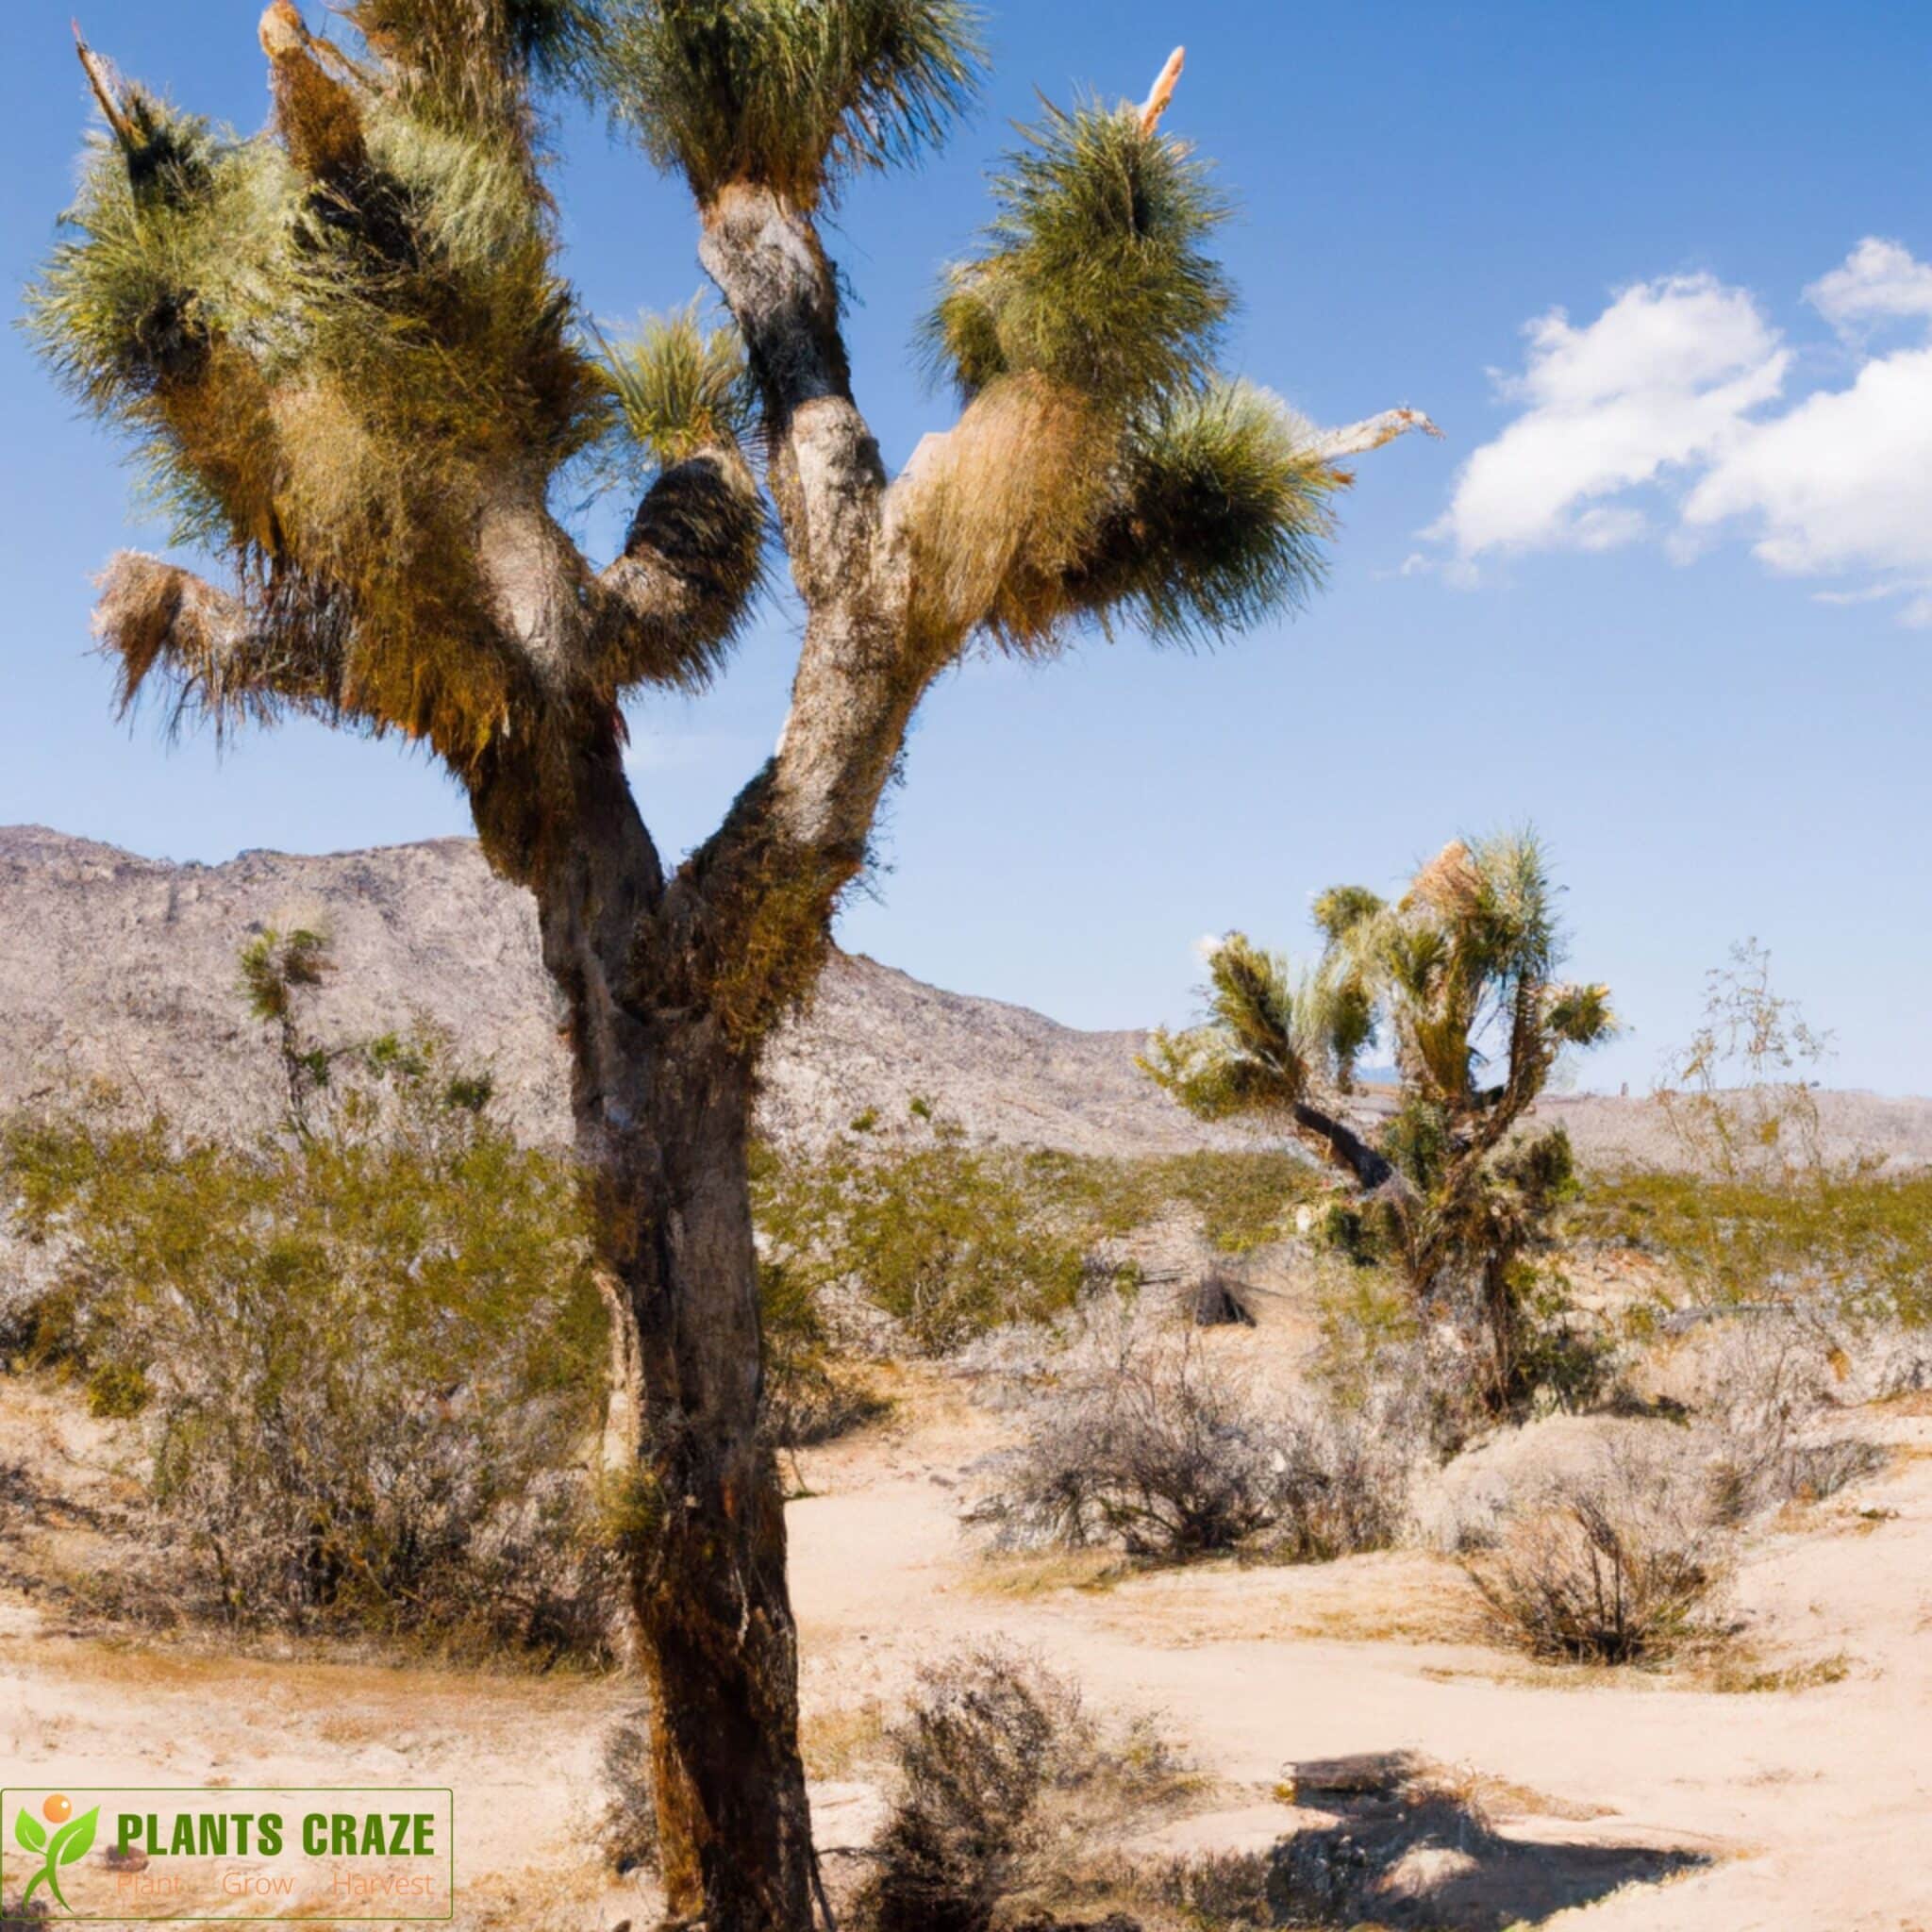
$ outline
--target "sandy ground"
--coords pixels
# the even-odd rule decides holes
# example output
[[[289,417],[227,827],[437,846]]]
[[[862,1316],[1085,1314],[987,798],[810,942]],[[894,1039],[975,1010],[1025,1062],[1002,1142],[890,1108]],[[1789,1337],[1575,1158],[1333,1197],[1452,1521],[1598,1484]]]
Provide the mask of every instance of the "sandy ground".
[[[1755,1669],[1832,1664],[1813,1689],[1718,1691],[1707,1677],[1536,1670],[1484,1643],[1459,1571],[1436,1557],[1402,1552],[1301,1569],[1220,1565],[1094,1584],[1091,1565],[980,1557],[957,1521],[974,1460],[998,1442],[998,1422],[937,1378],[909,1389],[897,1422],[800,1461],[808,1494],[789,1511],[818,1837],[830,1849],[863,1842],[880,1812],[874,1773],[878,1731],[918,1666],[956,1644],[993,1637],[1035,1649],[1108,1714],[1149,1713],[1206,1778],[1196,1801],[1141,1840],[1140,1850],[1257,1849],[1335,1814],[1285,1802],[1308,1761],[1400,1750],[1424,1753],[1478,1789],[1500,1833],[1466,1862],[1470,1927],[1526,1923],[1613,1932],[1932,1932],[1932,1881],[1924,1848],[1932,1778],[1932,1405],[1895,1405],[1861,1418],[1898,1451],[1881,1474],[1752,1539],[1735,1591]],[[649,1918],[646,1899],[604,1878],[580,1845],[597,1806],[601,1735],[635,1700],[624,1683],[225,1656],[194,1647],[108,1642],[69,1632],[18,1597],[0,1601],[0,1782],[71,1784],[422,1784],[456,1789],[459,1925],[580,1932]],[[97,1438],[66,1402],[18,1379],[0,1378],[0,1458],[98,1482]],[[1657,1851],[1684,1855],[1664,1883],[1624,1881],[1659,1868]]]

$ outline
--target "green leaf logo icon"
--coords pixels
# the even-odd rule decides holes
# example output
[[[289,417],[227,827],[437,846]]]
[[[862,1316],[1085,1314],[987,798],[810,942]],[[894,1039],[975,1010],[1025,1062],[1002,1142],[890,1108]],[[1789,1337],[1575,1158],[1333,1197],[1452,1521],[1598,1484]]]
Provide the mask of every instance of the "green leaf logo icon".
[[[15,1836],[22,1847],[42,1857],[45,1864],[27,1884],[21,1899],[24,1907],[37,1889],[43,1881],[63,1910],[72,1912],[60,1889],[59,1870],[81,1859],[92,1846],[97,1829],[98,1810],[97,1807],[63,1824],[50,1836],[40,1821],[25,1809],[16,1815]]]

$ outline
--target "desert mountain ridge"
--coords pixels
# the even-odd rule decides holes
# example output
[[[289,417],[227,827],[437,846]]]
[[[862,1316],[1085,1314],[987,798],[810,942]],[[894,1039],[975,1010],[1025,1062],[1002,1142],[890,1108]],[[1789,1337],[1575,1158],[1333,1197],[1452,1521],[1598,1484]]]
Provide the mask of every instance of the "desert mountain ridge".
[[[423,1018],[451,1035],[460,1059],[492,1069],[505,1117],[522,1136],[550,1143],[568,1139],[568,1070],[529,896],[492,875],[473,841],[450,839],[314,857],[250,850],[221,865],[159,861],[39,826],[0,827],[0,1111],[104,1081],[199,1134],[253,1133],[277,1118],[279,1087],[270,1041],[237,992],[236,953],[252,928],[318,924],[329,933],[338,969],[317,992],[312,1025],[322,1039],[356,1039]],[[781,1030],[766,1057],[760,1126],[783,1144],[820,1144],[868,1110],[896,1122],[917,1095],[976,1139],[1092,1154],[1141,1155],[1263,1143],[1243,1131],[1198,1124],[1148,1082],[1134,1064],[1145,1033],[1072,1028],[1022,1007],[940,990],[863,956],[836,953],[810,1009]],[[1878,1155],[1896,1166],[1932,1164],[1932,1101],[1832,1091],[1819,1096],[1830,1151]],[[1668,1139],[1651,1101],[1571,1094],[1546,1100],[1590,1162],[1666,1161]]]

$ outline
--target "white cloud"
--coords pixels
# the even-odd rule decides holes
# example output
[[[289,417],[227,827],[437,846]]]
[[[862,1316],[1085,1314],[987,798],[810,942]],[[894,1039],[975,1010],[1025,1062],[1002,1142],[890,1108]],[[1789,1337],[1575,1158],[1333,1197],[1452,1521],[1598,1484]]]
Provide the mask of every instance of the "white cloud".
[[[1656,537],[1682,562],[1733,531],[1746,535],[1758,560],[1778,575],[1857,576],[1863,581],[1818,594],[1835,603],[1898,594],[1903,623],[1932,625],[1932,339],[1872,355],[1861,344],[1878,322],[1916,321],[1921,338],[1932,338],[1932,269],[1895,242],[1869,238],[1805,293],[1859,358],[1849,387],[1816,390],[1774,412],[1795,360],[1751,294],[1705,275],[1669,277],[1624,290],[1594,322],[1577,327],[1558,309],[1529,324],[1526,368],[1499,388],[1522,411],[1462,466],[1445,514],[1424,534],[1451,547],[1450,575],[1491,556],[1551,549],[1607,550]]]
[[[1907,587],[1897,584],[1880,583],[1851,590],[1818,591],[1811,593],[1811,602],[1833,607],[1851,607],[1888,600],[1899,596]]]
[[[1740,518],[1756,528],[1755,554],[1773,570],[1785,574],[1901,573],[1932,571],[1932,348],[1920,347],[1868,360],[1849,389],[1818,392],[1731,444],[1697,485],[1684,505],[1684,521],[1694,528]]]
[[[1804,295],[1840,334],[1856,337],[1876,320],[1932,316],[1932,265],[1918,262],[1901,243],[1869,237],[1856,247],[1845,262],[1808,287]]]
[[[1502,395],[1527,406],[1496,440],[1476,450],[1458,475],[1450,508],[1428,534],[1451,541],[1465,561],[1489,552],[1563,547],[1603,550],[1640,540],[1649,525],[1641,509],[1603,501],[1706,457],[1735,434],[1746,412],[1778,394],[1790,358],[1748,295],[1702,275],[1672,277],[1629,288],[1593,323],[1579,328],[1558,308],[1527,325],[1528,364],[1521,376],[1498,379]]]

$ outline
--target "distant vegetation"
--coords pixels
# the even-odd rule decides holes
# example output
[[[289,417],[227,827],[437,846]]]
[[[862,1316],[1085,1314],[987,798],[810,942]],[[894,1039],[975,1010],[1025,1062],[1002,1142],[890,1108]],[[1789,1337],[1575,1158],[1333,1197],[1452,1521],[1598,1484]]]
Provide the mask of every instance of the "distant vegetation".
[[[1132,1269],[1103,1257],[1103,1246],[1171,1213],[1198,1222],[1212,1243],[1229,1253],[1244,1252],[1291,1231],[1295,1209],[1323,1192],[1307,1164],[1283,1153],[1205,1153],[1165,1158],[1117,1158],[976,1145],[915,1100],[905,1125],[887,1136],[874,1115],[817,1156],[788,1156],[764,1148],[754,1167],[754,1207],[766,1247],[765,1271],[782,1274],[794,1293],[847,1289],[893,1319],[917,1352],[941,1355],[1001,1324],[1050,1318],[1070,1309],[1090,1284],[1132,1285]]]
[[[1697,1294],[1715,1304],[1820,1298],[1847,1311],[1919,1324],[1932,1314],[1932,1173],[1887,1173],[1879,1158],[1833,1162],[1824,1153],[1814,1085],[1829,1058],[1830,1043],[1773,984],[1769,951],[1749,940],[1707,975],[1705,1012],[1691,1039],[1668,1066],[1658,1097],[1677,1143],[1679,1164],[1672,1171],[1599,1175],[1569,1218],[1573,1237],[1626,1243],[1654,1253]]]
[[[1595,1176],[1566,1218],[1569,1238],[1631,1246],[1653,1255],[1705,1300],[1717,1305],[1818,1296],[1851,1309],[1919,1324],[1932,1317],[1932,1173],[1889,1174],[1853,1171],[1790,1184],[1756,1177],[1718,1180],[1689,1174],[1639,1172]]]
[[[52,1256],[52,1289],[18,1319],[14,1341],[28,1360],[72,1367],[98,1415],[141,1419],[152,1450],[149,1494],[154,1549],[136,1612],[198,1605],[226,1622],[387,1631],[556,1651],[599,1652],[607,1636],[597,1532],[581,1447],[602,1420],[607,1342],[570,1172],[553,1158],[519,1146],[491,1117],[489,1080],[452,1066],[441,1039],[395,1035],[325,1050],[302,1032],[296,1005],[329,965],[321,935],[262,936],[242,955],[243,990],[276,1039],[289,1095],[284,1131],[246,1146],[179,1140],[161,1118],[127,1124],[89,1110],[12,1121],[0,1138],[0,1165],[19,1232]]]
[[[7,1313],[0,1353],[78,1380],[95,1414],[133,1425],[152,1454],[140,1528],[153,1560],[85,1588],[105,1607],[600,1659],[619,1620],[618,1535],[651,1500],[606,1458],[608,1329],[570,1161],[517,1145],[493,1118],[491,1082],[426,1032],[324,1043],[305,1024],[306,998],[334,968],[324,934],[258,934],[242,955],[240,991],[275,1043],[286,1096],[280,1130],[241,1146],[183,1139],[165,1119],[131,1118],[106,1095],[0,1123],[0,1201],[39,1259],[39,1291]],[[988,1505],[1006,1542],[1099,1542],[1165,1561],[1237,1546],[1310,1561],[1403,1538],[1413,1481],[1485,1427],[1483,1353],[1427,1317],[1400,1246],[1377,1235],[1322,1169],[1287,1151],[1114,1159],[976,1144],[917,1097],[894,1120],[869,1113],[815,1154],[759,1149],[754,1162],[766,1357],[765,1438],[777,1448],[826,1440],[881,1412],[880,1357],[951,1355],[997,1331],[1039,1334],[998,1358],[1019,1366],[1015,1445]],[[1803,1441],[1840,1332],[1924,1318],[1932,1305],[1932,1178],[1820,1162],[1799,1080],[1672,1090],[1688,1172],[1568,1178],[1536,1228],[1538,1266],[1513,1277],[1518,1383],[1544,1407],[1599,1405],[1632,1341],[1684,1304],[1798,1307],[1771,1362],[1739,1369],[1737,1389],[1803,1390],[1724,1421],[1694,1458],[1694,1522],[1726,1524],[1780,1498],[1822,1493],[1857,1471],[1844,1445]],[[1301,1232],[1320,1254],[1319,1346],[1299,1405],[1288,1408],[1153,1318],[1132,1236],[1172,1219],[1232,1257]],[[1668,1271],[1655,1303],[1584,1320],[1557,1272],[1565,1252],[1600,1243],[1641,1249]],[[1531,1576],[1595,1591],[1602,1524],[1573,1508],[1486,1577],[1500,1592]],[[1745,993],[1751,1041],[1809,1041],[1761,978],[1720,977],[1723,1001]],[[1724,1077],[1724,1035],[1707,1028],[1694,1059],[1706,1083]],[[1519,1186],[1506,1148],[1479,1184],[1487,1194]]]

